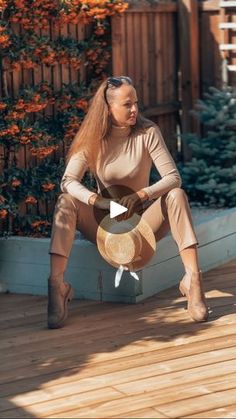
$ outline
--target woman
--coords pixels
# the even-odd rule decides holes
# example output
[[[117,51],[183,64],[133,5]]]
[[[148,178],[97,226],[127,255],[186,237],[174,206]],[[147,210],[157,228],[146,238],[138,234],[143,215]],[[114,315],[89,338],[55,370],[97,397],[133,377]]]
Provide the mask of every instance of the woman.
[[[189,314],[194,321],[205,321],[209,317],[203,290],[201,273],[199,267],[197,248],[197,240],[194,232],[187,197],[181,187],[181,180],[174,162],[168,151],[158,127],[152,122],[138,115],[138,103],[136,91],[129,77],[121,76],[119,77],[110,77],[101,84],[94,97],[88,112],[69,150],[67,166],[61,184],[63,194],[59,197],[55,210],[50,250],[51,258],[51,272],[48,284],[49,293],[48,308],[48,328],[58,328],[63,326],[67,315],[67,305],[72,296],[71,286],[63,280],[76,229],[80,230],[89,241],[96,242],[96,234],[99,222],[109,210],[111,198],[129,209],[122,217],[127,219],[135,212],[141,213],[152,229],[158,241],[170,230],[179,250],[186,273],[180,283],[180,292],[187,297]],[[94,173],[100,193],[90,192],[80,181],[88,168]],[[149,187],[149,176],[153,162],[162,178]],[[125,188],[134,192],[120,194]],[[94,208],[98,210],[99,217],[94,217]],[[108,196],[102,191],[109,191]],[[140,201],[143,205],[141,210]]]

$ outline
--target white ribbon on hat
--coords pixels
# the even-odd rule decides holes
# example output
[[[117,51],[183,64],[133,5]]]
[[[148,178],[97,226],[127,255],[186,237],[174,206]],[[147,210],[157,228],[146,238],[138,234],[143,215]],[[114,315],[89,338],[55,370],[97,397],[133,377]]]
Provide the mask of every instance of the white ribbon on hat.
[[[120,233],[120,229],[122,226],[123,232],[127,232],[131,230],[135,229],[135,225],[131,222],[132,218],[131,216],[131,219],[126,220],[122,220],[122,223],[119,222],[115,220],[114,224],[111,227],[110,225],[110,229],[109,233]],[[119,285],[124,271],[127,270],[125,271],[129,270],[128,267],[124,266],[125,265],[120,265],[116,272],[115,279],[115,287],[116,289]],[[138,276],[135,272],[131,271],[129,271],[130,275],[134,278],[139,281],[139,277]]]
[[[122,265],[120,265],[116,272],[115,279],[115,287],[117,288],[119,286],[124,270],[128,270],[128,268]],[[129,272],[131,276],[135,278],[135,279],[139,281],[139,279],[138,275],[134,272],[131,271]]]

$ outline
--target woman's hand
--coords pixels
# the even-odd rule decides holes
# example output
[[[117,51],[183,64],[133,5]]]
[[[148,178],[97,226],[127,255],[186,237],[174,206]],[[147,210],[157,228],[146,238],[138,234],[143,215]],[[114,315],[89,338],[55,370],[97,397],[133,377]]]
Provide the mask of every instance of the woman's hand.
[[[137,192],[132,194],[127,195],[118,200],[117,203],[124,206],[124,207],[128,208],[128,211],[115,218],[119,221],[129,219],[134,213],[139,213],[142,209],[142,203],[148,200],[149,198],[148,194],[145,191],[141,190]]]
[[[104,210],[110,210],[110,205],[111,199],[105,198],[95,193],[89,199],[89,205],[95,206],[96,208]]]

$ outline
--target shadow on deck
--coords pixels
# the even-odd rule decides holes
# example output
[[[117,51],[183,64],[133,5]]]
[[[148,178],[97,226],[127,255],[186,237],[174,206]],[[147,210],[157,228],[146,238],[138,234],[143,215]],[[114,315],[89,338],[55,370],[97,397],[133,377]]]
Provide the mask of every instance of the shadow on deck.
[[[74,300],[71,305],[69,320],[62,330],[46,330],[46,297],[9,294],[0,294],[1,315],[0,320],[1,363],[0,370],[0,418],[32,417],[30,418],[49,417],[58,418],[62,417],[103,418],[119,417],[126,418],[157,418],[208,417],[217,418],[236,417],[236,353],[235,349],[236,303],[235,294],[236,260],[204,274],[205,287],[211,312],[209,322],[198,324],[191,321],[185,309],[185,299],[179,296],[177,287],[166,290],[135,305]]]

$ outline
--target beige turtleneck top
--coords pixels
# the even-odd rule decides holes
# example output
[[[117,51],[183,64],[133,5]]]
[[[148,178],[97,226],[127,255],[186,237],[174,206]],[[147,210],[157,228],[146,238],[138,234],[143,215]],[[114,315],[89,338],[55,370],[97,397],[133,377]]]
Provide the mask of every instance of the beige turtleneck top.
[[[174,162],[166,146],[158,126],[154,124],[146,129],[146,133],[141,133],[130,135],[130,128],[113,126],[109,139],[104,143],[100,158],[101,158],[96,178],[99,191],[109,187],[110,194],[112,185],[112,198],[119,196],[117,192],[117,185],[122,185],[128,187],[135,192],[142,189],[147,193],[150,199],[156,199],[176,187],[180,187],[181,183],[181,179]],[[62,191],[70,194],[77,199],[87,204],[90,198],[94,193],[84,186],[81,181],[88,167],[85,154],[81,151],[73,155],[69,161],[62,179],[61,186]],[[149,187],[149,179],[152,163],[153,163],[162,178]]]

